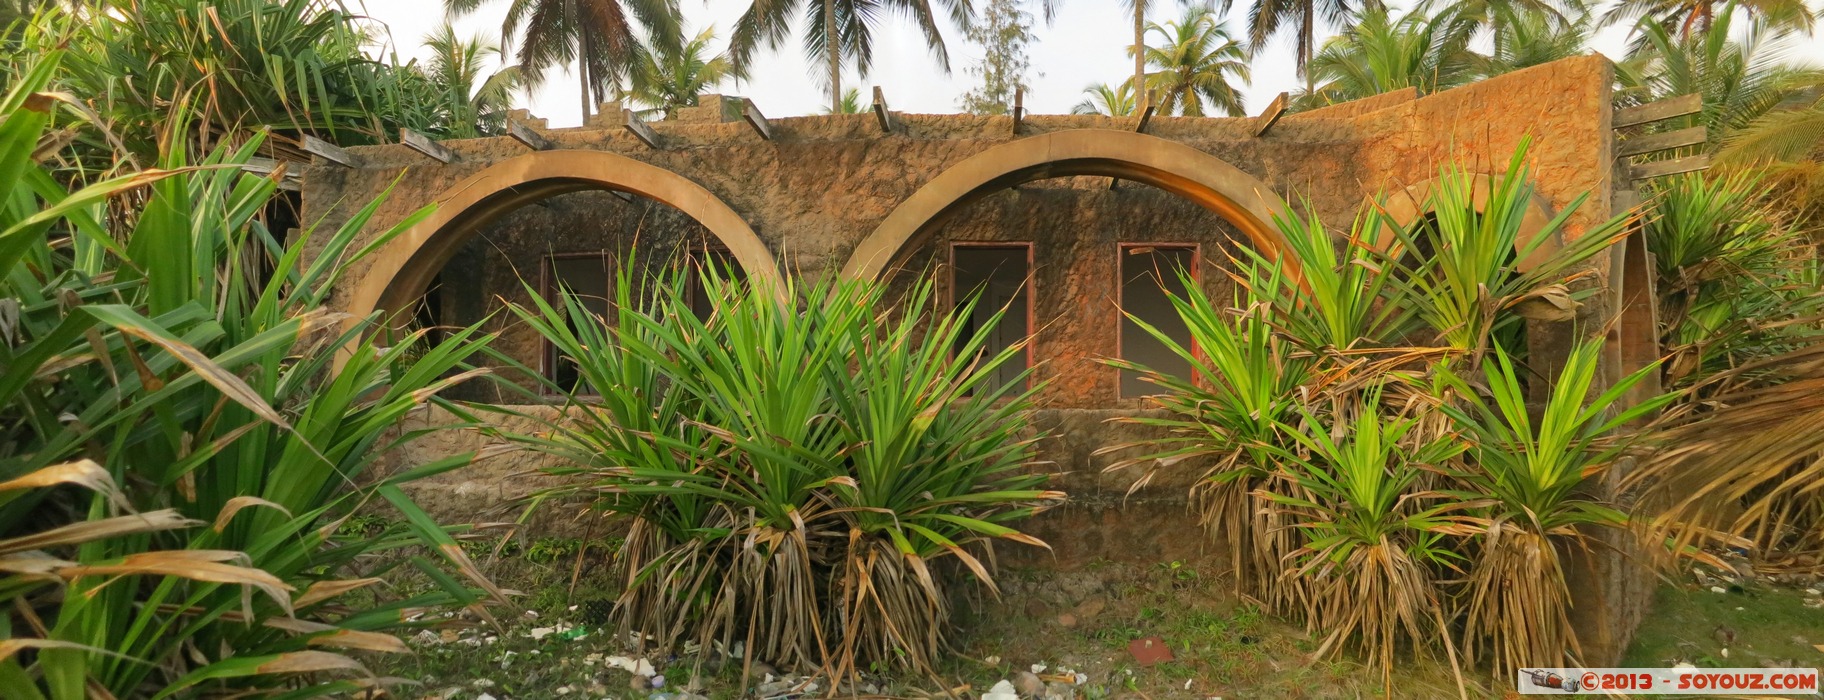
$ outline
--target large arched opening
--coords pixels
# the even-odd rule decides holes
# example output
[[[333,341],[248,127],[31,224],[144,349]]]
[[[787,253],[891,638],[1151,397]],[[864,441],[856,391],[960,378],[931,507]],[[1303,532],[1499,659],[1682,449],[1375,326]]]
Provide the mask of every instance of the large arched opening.
[[[1209,153],[1181,143],[1127,131],[1070,130],[1029,137],[991,148],[946,169],[899,205],[851,254],[841,273],[850,278],[893,280],[934,273],[943,304],[991,333],[991,347],[1031,336],[1021,367],[1036,366],[1047,381],[1041,394],[1042,404],[1063,408],[1139,407],[1155,388],[1137,375],[1102,364],[1104,358],[1126,358],[1175,375],[1190,368],[1124,313],[1123,309],[1188,344],[1188,333],[1165,297],[1193,283],[1219,299],[1231,281],[1219,270],[1245,245],[1277,260],[1284,246],[1274,222],[1287,208],[1267,184]],[[964,309],[959,302],[976,293],[981,297],[974,309]]]
[[[753,278],[777,282],[778,272],[772,253],[738,214],[713,193],[678,173],[614,154],[594,151],[564,150],[537,152],[502,161],[470,177],[436,198],[436,212],[399,235],[375,254],[344,308],[359,322],[374,311],[384,311],[389,318],[407,310],[424,293],[431,280],[477,232],[511,211],[558,195],[589,190],[618,191],[654,200],[679,210],[704,227]]]
[[[677,264],[689,256],[712,259],[747,278],[780,290],[774,256],[743,219],[715,194],[675,172],[610,153],[568,150],[536,152],[503,161],[470,176],[435,199],[436,211],[399,234],[374,254],[342,306],[356,324],[379,311],[382,327],[410,325],[466,325],[489,317],[502,335],[495,346],[523,364],[559,382],[562,366],[536,334],[498,313],[503,302],[527,304],[533,294],[552,299],[558,289],[589,286],[587,307],[605,306],[616,272],[630,268],[637,276],[659,264]]]

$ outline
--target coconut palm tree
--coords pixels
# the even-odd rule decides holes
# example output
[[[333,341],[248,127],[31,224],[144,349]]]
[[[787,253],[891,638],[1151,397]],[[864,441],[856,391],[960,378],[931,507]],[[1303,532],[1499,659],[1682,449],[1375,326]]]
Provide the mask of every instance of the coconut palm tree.
[[[1819,160],[1824,160],[1824,93],[1808,104],[1795,108],[1774,110],[1755,119],[1724,139],[1718,157],[1719,164],[1731,164],[1751,162],[1811,160],[1814,167]]]
[[[1632,74],[1621,76],[1624,82],[1635,82],[1643,100],[1697,93],[1703,96],[1704,107],[1696,122],[1707,126],[1712,143],[1718,143],[1740,129],[1770,114],[1784,102],[1803,91],[1824,87],[1824,69],[1794,64],[1794,52],[1800,48],[1784,34],[1770,28],[1768,20],[1724,11],[1716,15],[1710,31],[1684,35],[1674,27],[1647,20],[1640,25],[1642,43],[1625,66]],[[1740,41],[1734,39],[1733,23],[1746,20],[1749,24]],[[1669,127],[1692,125],[1683,121]]]
[[[1315,56],[1317,35],[1320,21],[1339,26],[1348,24],[1354,19],[1355,9],[1349,0],[1256,0],[1248,14],[1248,37],[1250,58],[1258,54],[1272,38],[1288,30],[1294,35],[1296,43],[1296,68],[1306,77],[1306,93],[1316,93],[1316,80],[1310,75],[1309,64]]]
[[[1810,32],[1817,14],[1807,7],[1804,0],[1704,0],[1621,0],[1602,15],[1602,26],[1626,22],[1651,22],[1664,27],[1674,27],[1678,35],[1687,38],[1695,34],[1709,33],[1716,22],[1740,9],[1749,16],[1765,20],[1771,29]]]
[[[488,37],[478,35],[466,40],[458,38],[452,26],[446,23],[425,39],[423,45],[432,51],[431,59],[422,69],[436,98],[431,104],[443,135],[456,138],[469,138],[502,133],[506,117],[513,105],[513,94],[521,84],[519,67],[509,66],[490,74],[485,72],[487,64],[503,55],[500,47]]]
[[[1311,94],[1335,101],[1348,101],[1412,86],[1426,93],[1466,83],[1474,77],[1475,58],[1467,46],[1476,26],[1448,10],[1431,16],[1418,10],[1396,17],[1384,6],[1375,6],[1363,11],[1356,23],[1345,32],[1328,40],[1306,68],[1307,79],[1322,83]]]
[[[777,49],[793,34],[791,22],[802,15],[806,56],[825,58],[831,111],[840,113],[842,100],[841,73],[845,60],[850,61],[864,77],[872,67],[875,32],[884,17],[896,13],[909,17],[917,24],[940,67],[947,74],[950,69],[947,51],[932,3],[922,0],[755,0],[737,21],[729,52],[735,66],[745,69],[759,48]],[[939,0],[937,8],[946,13],[955,26],[968,26],[973,14],[969,0]]]
[[[580,87],[583,117],[589,117],[594,103],[606,95],[627,75],[644,48],[634,35],[637,24],[654,43],[675,44],[682,41],[676,0],[511,0],[500,31],[508,43],[518,41],[517,60],[524,81],[530,86],[541,84],[546,70],[556,65],[575,63]],[[476,10],[488,0],[444,0],[450,17],[461,17]]]
[[[1084,89],[1085,98],[1071,109],[1071,113],[1080,115],[1131,116],[1136,113],[1136,103],[1130,82],[1125,82],[1113,87],[1106,84],[1094,84]]]
[[[689,40],[673,47],[660,41],[639,56],[630,76],[629,88],[623,96],[669,115],[679,107],[696,106],[699,96],[730,78],[741,79],[746,75],[737,70],[726,54],[710,55],[709,44],[716,39],[715,29],[710,26]]]
[[[1571,5],[1563,12],[1538,8],[1497,8],[1494,12],[1499,21],[1492,26],[1493,52],[1483,59],[1482,75],[1492,76],[1587,53],[1589,41],[1594,31],[1594,16],[1582,5]]]
[[[1180,21],[1150,24],[1149,31],[1159,35],[1161,45],[1146,47],[1146,62],[1156,70],[1144,76],[1145,83],[1159,98],[1158,110],[1163,113],[1175,112],[1184,116],[1205,116],[1205,104],[1229,116],[1245,116],[1242,94],[1231,81],[1231,77],[1246,86],[1251,80],[1244,47],[1231,36],[1226,25],[1219,23],[1214,10],[1207,6],[1191,6]]]

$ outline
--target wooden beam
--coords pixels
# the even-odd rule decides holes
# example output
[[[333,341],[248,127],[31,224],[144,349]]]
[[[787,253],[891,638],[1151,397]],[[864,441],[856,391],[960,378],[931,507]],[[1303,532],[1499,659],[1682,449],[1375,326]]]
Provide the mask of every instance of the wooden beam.
[[[1708,168],[1712,157],[1707,154],[1700,155],[1638,164],[1631,167],[1629,173],[1631,180],[1639,180],[1698,171]]]
[[[1024,115],[1023,98],[1023,87],[1016,87],[1011,114],[1012,118],[1012,132],[1016,137],[1021,129]]]
[[[430,137],[407,128],[401,128],[400,133],[401,143],[433,159],[446,164],[455,162],[460,159],[454,151],[436,141]]]
[[[241,165],[241,170],[251,174],[269,177],[276,173],[280,174],[277,184],[279,189],[287,191],[297,191],[301,189],[301,172],[291,162],[259,157],[252,157]]]
[[[893,120],[882,90],[880,86],[873,86],[873,100],[872,109],[882,131],[890,133],[894,130]]]
[[[1616,111],[1611,127],[1618,129],[1698,113],[1703,109],[1702,95],[1693,93],[1626,108]]]
[[[1707,131],[1705,126],[1701,125],[1673,131],[1630,137],[1624,140],[1617,146],[1616,157],[1624,157],[1638,155],[1705,143],[1707,139]]]
[[[507,126],[508,135],[515,140],[535,151],[550,150],[554,145],[545,137],[524,124],[516,121],[510,121]]]
[[[301,144],[303,150],[315,156],[344,167],[358,167],[359,159],[351,153],[332,143],[310,135],[304,135]]]
[[[742,118],[765,140],[772,140],[773,136],[770,129],[770,124],[751,99],[742,98]]]
[[[1156,111],[1156,96],[1155,91],[1148,91],[1145,96],[1145,102],[1142,106],[1141,113],[1135,129],[1136,133],[1144,133]]]
[[[624,128],[648,147],[656,149],[660,148],[658,136],[645,122],[641,121],[632,109],[623,109]]]
[[[1262,114],[1255,118],[1254,137],[1260,137],[1266,135],[1269,131],[1286,112],[1289,93],[1281,92],[1273,99]]]

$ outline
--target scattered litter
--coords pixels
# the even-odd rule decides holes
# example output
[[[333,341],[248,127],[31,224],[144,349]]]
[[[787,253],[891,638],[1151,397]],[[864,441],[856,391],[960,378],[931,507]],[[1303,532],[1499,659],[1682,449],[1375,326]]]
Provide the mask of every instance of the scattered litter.
[[[1030,672],[1034,674],[1038,674],[1042,673],[1048,669],[1048,665],[1043,663],[1035,663],[1030,666]]]
[[[999,664],[1001,660],[1000,657],[991,655],[985,658],[983,661],[985,665],[994,666]]]
[[[1010,682],[1006,680],[1001,680],[994,685],[987,693],[982,696],[981,700],[1019,700],[1019,696]]]
[[[1727,593],[1727,589],[1720,586],[1712,586],[1709,590],[1714,593],[1718,594],[1722,594]]]
[[[1187,679],[1184,685],[1184,690],[1189,691],[1195,679]]]
[[[494,687],[494,682],[488,679],[477,679],[470,684],[472,688],[479,689],[484,689]]]
[[[477,696],[476,700],[497,700],[495,697],[488,693],[484,692]]]
[[[421,644],[439,644],[443,641],[439,635],[429,630],[423,630],[414,637],[414,640]]]
[[[524,611],[524,617],[532,619],[536,619],[539,617],[539,613],[535,610],[527,609],[529,610]]]
[[[652,688],[660,688],[664,687],[666,680],[663,675],[653,675],[649,682]]]
[[[609,667],[624,670],[636,676],[656,676],[656,671],[652,664],[644,658],[636,659],[623,656],[609,656],[603,662]]]

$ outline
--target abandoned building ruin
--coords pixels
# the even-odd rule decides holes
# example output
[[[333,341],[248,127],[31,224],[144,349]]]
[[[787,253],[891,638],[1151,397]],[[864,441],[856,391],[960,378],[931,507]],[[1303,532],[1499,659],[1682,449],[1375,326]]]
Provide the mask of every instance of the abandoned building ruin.
[[[377,311],[459,325],[490,317],[498,349],[543,372],[562,372],[536,333],[510,322],[502,304],[563,285],[605,294],[616,270],[698,257],[731,262],[748,278],[935,275],[940,289],[977,289],[1011,310],[996,335],[1036,336],[1026,359],[1049,382],[1040,393],[1039,420],[1053,431],[1040,455],[1072,502],[1028,524],[1056,553],[1000,551],[1040,565],[1073,568],[1098,560],[1223,560],[1186,507],[1188,478],[1163,479],[1129,496],[1136,473],[1103,473],[1113,457],[1094,454],[1137,428],[1106,423],[1110,416],[1144,410],[1146,387],[1097,358],[1146,358],[1157,349],[1117,309],[1171,322],[1155,269],[1169,262],[1194,269],[1215,298],[1227,299],[1229,280],[1218,269],[1241,244],[1269,253],[1279,245],[1273,218],[1310,208],[1334,231],[1346,231],[1361,205],[1380,195],[1396,216],[1411,222],[1441,166],[1454,163],[1473,173],[1498,174],[1526,138],[1535,196],[1534,230],[1587,195],[1568,220],[1567,238],[1631,206],[1637,173],[1618,160],[1612,64],[1592,56],[1568,59],[1420,98],[1412,89],[1306,112],[1239,118],[917,115],[887,110],[878,90],[873,113],[767,119],[744,99],[713,96],[663,122],[642,123],[613,108],[579,128],[547,129],[522,114],[509,137],[351,148],[321,154],[303,179],[304,222],[335,228],[377,195],[387,196],[365,235],[377,235],[431,202],[437,211],[346,271],[333,303],[358,318]],[[1562,356],[1573,333],[1608,333],[1605,373],[1611,380],[1654,359],[1654,322],[1646,253],[1635,235],[1593,266],[1599,288],[1574,321],[1528,326],[1534,358]],[[1578,616],[1589,663],[1618,660],[1652,591],[1644,571],[1609,555],[1588,562],[1571,584]],[[494,456],[419,486],[415,494],[428,509],[469,521],[543,485],[527,455]],[[391,455],[398,468],[480,447],[480,437],[438,432]],[[477,383],[469,400],[523,402]]]

